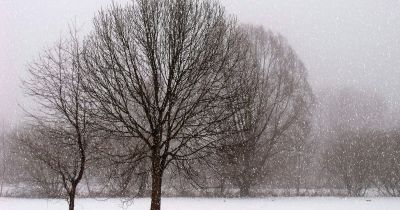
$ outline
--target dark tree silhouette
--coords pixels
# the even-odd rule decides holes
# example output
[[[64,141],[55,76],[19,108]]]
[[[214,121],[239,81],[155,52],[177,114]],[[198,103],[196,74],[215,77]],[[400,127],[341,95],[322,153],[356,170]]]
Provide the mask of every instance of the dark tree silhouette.
[[[164,170],[170,165],[182,168],[186,166],[186,161],[204,157],[211,151],[207,148],[214,147],[220,139],[220,133],[224,131],[219,128],[220,123],[229,118],[232,113],[226,107],[234,101],[236,93],[230,85],[235,84],[230,80],[240,66],[244,58],[243,41],[245,37],[238,29],[234,21],[226,17],[223,8],[213,1],[181,0],[160,1],[156,0],[136,0],[132,6],[122,8],[115,5],[112,9],[100,12],[94,22],[95,29],[89,38],[84,58],[85,68],[85,90],[95,102],[97,118],[104,129],[114,133],[118,132],[130,136],[132,141],[139,141],[148,157],[151,164],[151,199],[151,210],[160,210],[161,190]]]

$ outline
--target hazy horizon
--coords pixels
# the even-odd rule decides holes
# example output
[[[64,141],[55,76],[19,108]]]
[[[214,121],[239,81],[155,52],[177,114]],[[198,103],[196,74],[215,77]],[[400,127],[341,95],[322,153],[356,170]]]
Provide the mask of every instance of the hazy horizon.
[[[293,0],[282,1],[276,0],[220,0],[221,4],[226,7],[228,13],[236,15],[240,22],[262,25],[284,35],[308,68],[310,83],[315,91],[332,87],[342,87],[347,86],[374,91],[385,95],[388,99],[391,107],[397,106],[400,96],[397,90],[400,88],[400,12],[400,1],[394,0],[375,1],[371,0],[333,1],[307,0],[303,1]],[[70,1],[64,0],[55,2],[50,0],[27,1],[19,0],[6,0],[0,2],[0,25],[3,30],[0,31],[0,43],[2,47],[0,53],[0,121],[11,122],[19,121],[22,112],[18,105],[23,103],[23,92],[19,78],[24,77],[29,62],[36,58],[40,52],[50,46],[64,34],[68,31],[68,24],[76,22],[83,32],[90,28],[92,19],[97,10],[108,5],[113,1],[102,0],[78,1]],[[131,1],[125,0],[116,0],[115,3],[125,3]]]

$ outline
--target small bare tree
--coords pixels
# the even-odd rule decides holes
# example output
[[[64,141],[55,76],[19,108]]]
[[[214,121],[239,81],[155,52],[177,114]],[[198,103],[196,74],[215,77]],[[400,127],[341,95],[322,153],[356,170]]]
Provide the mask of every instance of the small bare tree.
[[[376,147],[377,139],[379,135],[376,131],[365,130],[361,131],[342,130],[337,133],[338,135],[334,141],[326,151],[323,156],[324,167],[331,175],[332,179],[339,183],[339,186],[345,188],[348,196],[361,196],[365,195],[367,189],[372,186],[373,180],[374,163],[378,158],[376,151],[375,153]]]
[[[240,196],[249,196],[250,188],[260,181],[271,172],[272,158],[277,154],[285,150],[289,150],[291,142],[304,141],[308,134],[310,115],[309,110],[313,101],[312,92],[307,80],[307,76],[305,67],[282,36],[266,31],[262,28],[256,28],[247,25],[244,29],[251,44],[251,49],[248,55],[248,61],[241,80],[244,80],[239,101],[244,104],[244,108],[234,114],[228,126],[237,129],[231,135],[225,136],[229,140],[226,146],[220,148],[220,152],[222,160],[227,170],[225,173],[234,185],[240,188]]]
[[[230,79],[240,65],[242,57],[241,40],[243,36],[237,28],[235,22],[226,17],[223,8],[213,1],[183,0],[160,1],[156,0],[136,0],[132,6],[123,8],[116,6],[106,11],[101,11],[95,20],[94,31],[89,38],[88,47],[85,53],[85,89],[94,101],[98,110],[97,116],[105,130],[130,135],[132,141],[145,145],[151,167],[152,193],[151,210],[159,210],[161,203],[161,189],[164,170],[171,165],[180,168],[185,167],[186,160],[202,158],[210,152],[207,148],[213,147],[219,139],[218,137],[222,130],[218,129],[219,124],[228,118],[230,114],[225,108],[233,99],[236,93],[227,91],[227,87],[231,84]]]
[[[49,145],[51,140],[47,136],[43,136],[36,130],[29,126],[20,126],[13,130],[10,143],[12,165],[14,165],[12,174],[13,174],[16,183],[23,183],[24,187],[24,192],[18,193],[23,196],[30,196],[52,198],[59,198],[63,197],[63,187],[61,179],[58,173],[47,165],[41,159],[45,158],[41,152],[34,147],[33,142],[39,143],[40,142],[43,147],[48,147],[47,150],[53,149]]]
[[[0,142],[1,146],[0,151],[0,156],[1,160],[0,167],[0,197],[3,196],[3,192],[4,186],[6,179],[6,168],[7,170],[6,162],[6,158],[8,147],[6,147],[6,138],[4,122],[3,122],[2,126],[0,129]]]
[[[379,141],[375,147],[375,153],[377,157],[374,162],[374,168],[373,173],[374,177],[375,185],[384,195],[391,196],[395,196],[400,197],[400,144],[399,140],[400,136],[399,130],[395,129],[393,130],[384,132],[381,138],[377,139]]]
[[[80,62],[80,58],[82,51],[82,47],[74,31],[70,39],[61,41],[53,48],[46,51],[34,62],[29,67],[30,77],[25,82],[27,93],[39,104],[38,109],[33,112],[32,117],[35,131],[39,133],[39,137],[34,139],[27,137],[20,138],[22,145],[31,153],[32,157],[40,161],[55,172],[59,176],[67,195],[70,210],[74,210],[74,203],[78,184],[82,179],[86,168],[89,161],[95,136],[93,135],[90,118],[88,110],[92,107],[82,88],[82,70]]]

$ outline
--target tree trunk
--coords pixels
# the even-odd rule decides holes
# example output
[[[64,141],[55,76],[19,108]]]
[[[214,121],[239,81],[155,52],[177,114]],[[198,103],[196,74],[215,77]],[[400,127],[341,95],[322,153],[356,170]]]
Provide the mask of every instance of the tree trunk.
[[[219,194],[220,196],[224,196],[225,185],[225,181],[226,180],[222,179],[220,185],[220,190]]]
[[[300,187],[301,183],[300,176],[299,176],[297,177],[296,178],[296,196],[300,196]]]
[[[245,183],[241,185],[240,188],[240,197],[249,197],[250,193],[250,184]]]
[[[0,196],[3,196],[3,189],[5,180],[6,166],[6,162],[5,164],[6,157],[5,152],[6,154],[5,148],[6,150],[5,145],[4,122],[3,123],[3,131],[2,131],[3,133],[1,141],[2,141],[2,151],[3,149],[2,153],[3,155],[2,159],[2,163],[1,167],[2,166],[1,178],[0,182],[1,180],[0,192]]]
[[[2,166],[3,168],[1,176],[1,178],[0,182],[1,180],[0,189],[0,197],[3,196],[3,192],[5,180],[5,173],[6,171],[5,164],[4,162]]]
[[[139,184],[138,195],[136,196],[140,197],[144,197],[146,193],[147,185],[148,176],[148,172],[144,172],[144,173],[140,175],[140,182]]]
[[[92,192],[90,186],[90,182],[88,177],[87,176],[86,174],[85,176],[85,180],[87,191],[88,192],[87,196],[91,196]]]
[[[69,206],[69,210],[74,210],[75,197],[76,189],[77,188],[73,187],[70,192],[69,194],[69,198],[68,202]]]
[[[0,197],[4,196],[3,195],[4,179],[4,177],[1,178],[0,192]]]
[[[162,178],[163,172],[161,166],[161,159],[158,154],[153,154],[152,161],[152,185],[151,202],[151,206],[150,210],[160,210],[161,204],[161,194]]]

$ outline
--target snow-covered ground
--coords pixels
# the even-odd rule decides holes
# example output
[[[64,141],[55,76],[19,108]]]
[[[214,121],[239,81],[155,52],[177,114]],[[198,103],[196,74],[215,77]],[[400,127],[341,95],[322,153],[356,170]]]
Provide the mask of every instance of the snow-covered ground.
[[[400,209],[400,198],[335,198],[313,197],[311,198],[265,198],[243,199],[228,199],[218,198],[214,199],[200,198],[162,198],[162,210],[359,210],[396,210]],[[144,210],[149,209],[150,199],[135,199],[129,202],[119,199],[78,199],[76,202],[76,210]],[[66,201],[62,200],[28,199],[0,198],[0,210],[63,210],[68,209]]]

